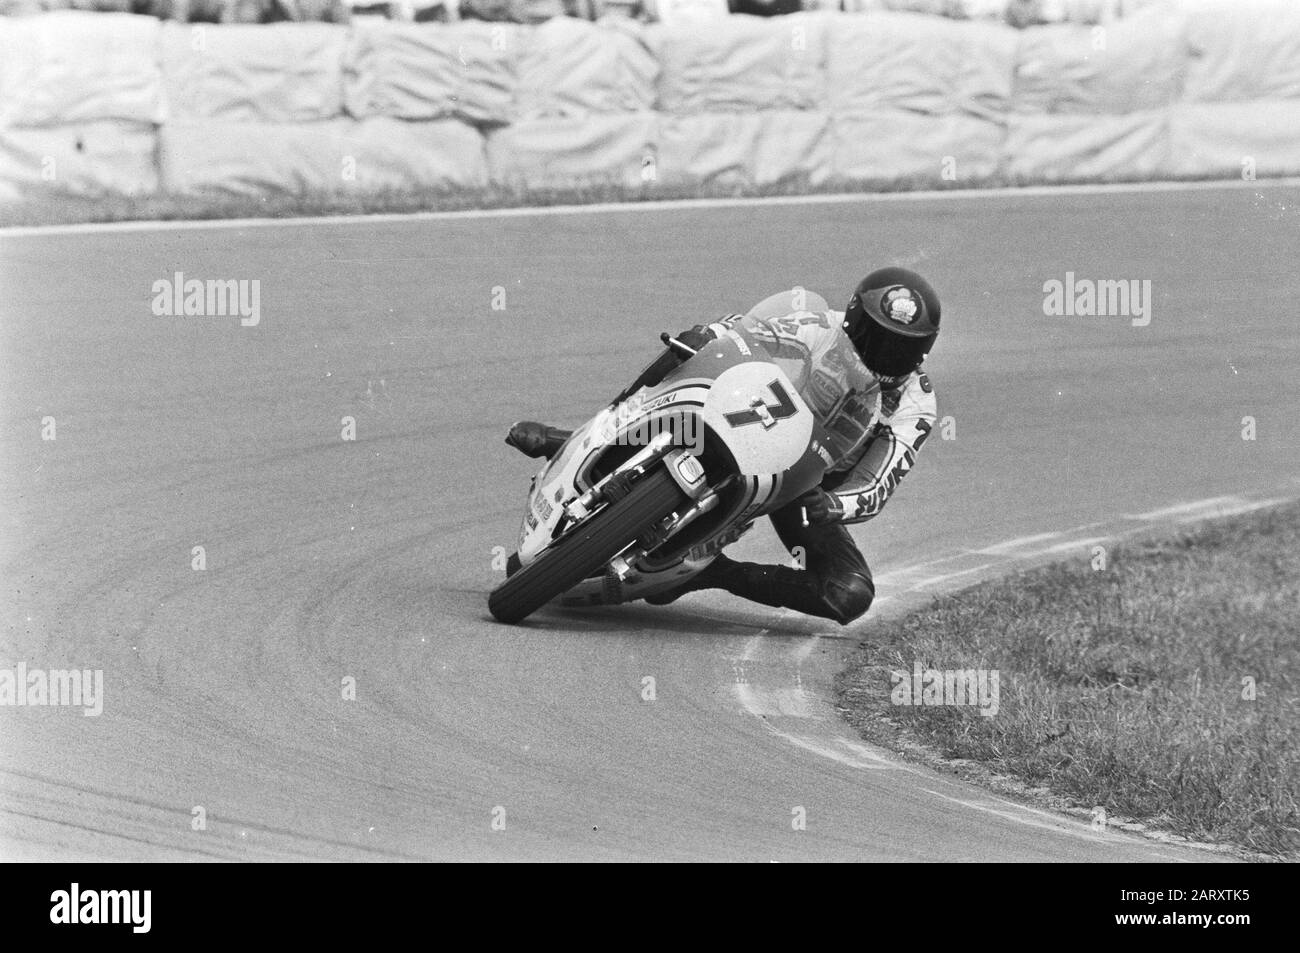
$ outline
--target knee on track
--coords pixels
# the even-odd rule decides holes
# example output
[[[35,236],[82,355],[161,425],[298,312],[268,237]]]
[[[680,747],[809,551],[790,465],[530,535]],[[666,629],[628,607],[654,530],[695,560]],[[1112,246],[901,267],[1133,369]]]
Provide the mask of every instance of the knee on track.
[[[842,626],[847,625],[866,613],[874,600],[874,584],[870,578],[857,573],[851,573],[837,576],[827,580],[824,587],[824,599],[832,614],[831,617]]]

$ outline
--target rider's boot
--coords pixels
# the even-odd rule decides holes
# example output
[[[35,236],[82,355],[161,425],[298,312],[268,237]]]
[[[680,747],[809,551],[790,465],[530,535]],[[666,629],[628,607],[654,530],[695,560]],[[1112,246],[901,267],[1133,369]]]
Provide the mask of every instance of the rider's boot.
[[[512,426],[505,439],[506,443],[531,458],[543,457],[551,459],[573,432],[530,421],[519,421]]]
[[[821,579],[815,574],[786,566],[736,562],[720,554],[712,563],[681,586],[647,597],[646,602],[655,605],[667,605],[686,593],[707,589],[721,589],[748,600],[769,606],[791,608],[804,614],[841,621],[842,613],[828,601]]]

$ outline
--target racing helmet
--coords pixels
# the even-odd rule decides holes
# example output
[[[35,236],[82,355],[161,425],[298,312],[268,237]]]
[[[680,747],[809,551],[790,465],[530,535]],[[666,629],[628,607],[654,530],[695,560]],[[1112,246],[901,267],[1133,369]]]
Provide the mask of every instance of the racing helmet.
[[[936,340],[940,322],[940,305],[937,295],[928,282],[917,273],[901,267],[887,267],[870,272],[856,287],[845,313],[844,329],[870,372],[883,382],[900,380],[918,368]]]

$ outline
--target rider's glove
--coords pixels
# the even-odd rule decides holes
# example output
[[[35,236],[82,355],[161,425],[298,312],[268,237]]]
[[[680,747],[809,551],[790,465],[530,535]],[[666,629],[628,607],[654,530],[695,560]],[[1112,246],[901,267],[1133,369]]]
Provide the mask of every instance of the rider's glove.
[[[649,365],[628,389],[624,391],[616,401],[622,400],[641,387],[652,387],[658,384],[671,372],[687,359],[687,356],[671,346]],[[716,336],[708,325],[697,325],[692,328],[681,332],[676,336],[676,340],[697,352]],[[666,334],[660,336],[667,342]]]
[[[843,517],[844,511],[842,503],[837,496],[819,488],[815,488],[802,495],[796,502],[804,509],[807,525],[813,526],[841,522]]]
[[[697,325],[689,329],[681,332],[676,336],[678,340],[693,350],[698,351],[708,343],[716,338],[715,332],[706,325]]]

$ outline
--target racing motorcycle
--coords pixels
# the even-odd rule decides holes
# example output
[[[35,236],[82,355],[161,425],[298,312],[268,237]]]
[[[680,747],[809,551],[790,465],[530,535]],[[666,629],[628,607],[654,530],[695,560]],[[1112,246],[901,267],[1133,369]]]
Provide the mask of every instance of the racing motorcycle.
[[[516,553],[507,559],[507,579],[489,594],[489,611],[499,621],[516,624],[550,601],[576,606],[617,604],[651,596],[680,585],[748,531],[759,517],[773,512],[819,484],[833,460],[828,435],[800,394],[812,371],[806,351],[786,346],[768,326],[741,322],[696,351],[666,333],[660,336],[669,349],[596,416],[577,429],[532,480]],[[748,316],[798,322],[825,319],[826,301],[805,291],[806,310],[789,317],[791,296],[787,291],[764,300]],[[879,390],[863,395],[879,413]]]

